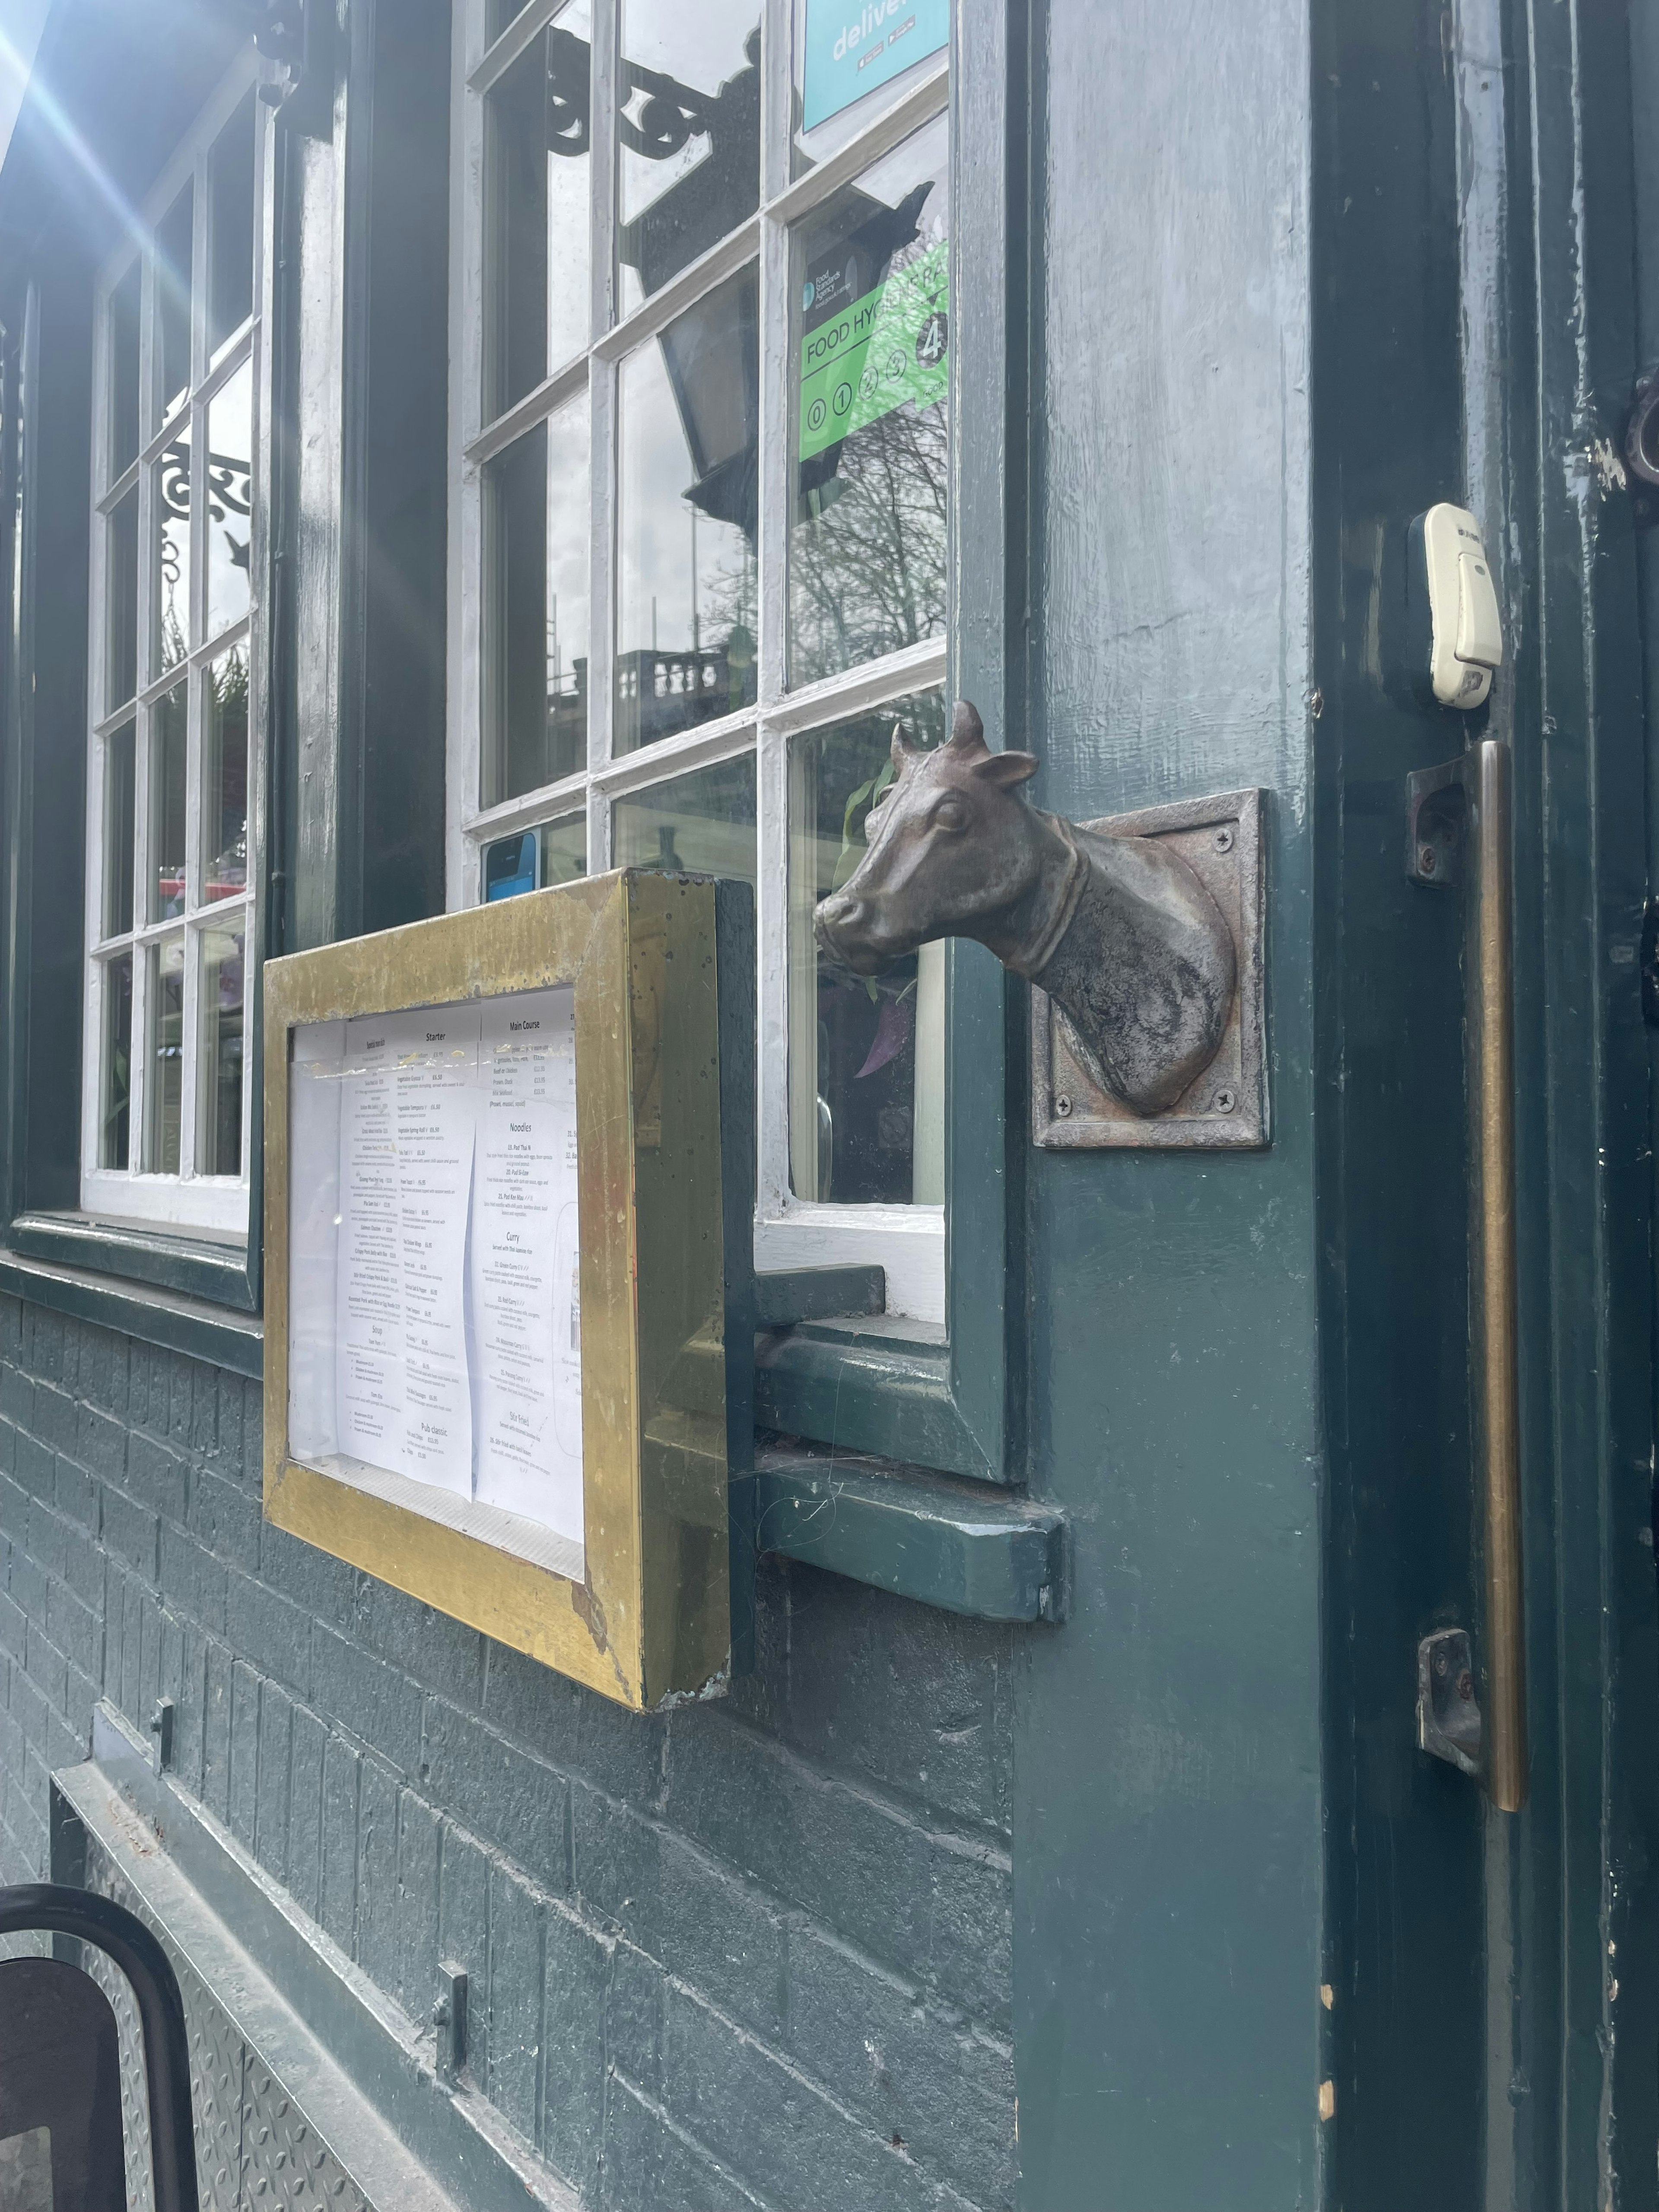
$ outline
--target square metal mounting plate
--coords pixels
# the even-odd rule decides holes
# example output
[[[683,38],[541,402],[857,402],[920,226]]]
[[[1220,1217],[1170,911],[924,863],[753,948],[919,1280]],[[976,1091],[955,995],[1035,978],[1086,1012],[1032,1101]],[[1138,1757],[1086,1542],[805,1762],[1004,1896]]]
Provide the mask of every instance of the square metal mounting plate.
[[[1031,1112],[1033,1143],[1045,1148],[1261,1148],[1270,1141],[1265,1044],[1263,793],[1247,789],[1099,818],[1079,825],[1100,833],[1152,838],[1170,845],[1199,874],[1229,924],[1237,952],[1237,981],[1232,1006],[1216,1057],[1174,1106],[1162,1115],[1144,1118],[1093,1082],[1068,1047],[1065,1019],[1045,993],[1032,988]]]

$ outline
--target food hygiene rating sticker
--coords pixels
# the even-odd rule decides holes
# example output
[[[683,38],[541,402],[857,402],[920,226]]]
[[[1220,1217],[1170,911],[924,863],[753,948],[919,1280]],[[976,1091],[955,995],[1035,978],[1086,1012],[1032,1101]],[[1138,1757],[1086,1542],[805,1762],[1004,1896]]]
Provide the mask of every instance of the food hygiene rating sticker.
[[[948,385],[949,305],[947,243],[942,240],[804,336],[799,409],[799,459],[806,459],[910,401],[920,410],[945,398]],[[815,297],[804,296],[804,310],[810,315]],[[816,289],[809,278],[806,295]]]

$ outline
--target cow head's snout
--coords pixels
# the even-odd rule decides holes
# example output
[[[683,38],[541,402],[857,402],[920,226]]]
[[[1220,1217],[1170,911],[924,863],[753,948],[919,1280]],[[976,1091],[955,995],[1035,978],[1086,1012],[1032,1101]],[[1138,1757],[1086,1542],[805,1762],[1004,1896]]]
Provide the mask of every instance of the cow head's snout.
[[[815,933],[821,950],[832,962],[859,975],[874,975],[889,966],[904,948],[886,942],[876,908],[870,902],[843,889],[830,894],[817,905],[814,919]]]

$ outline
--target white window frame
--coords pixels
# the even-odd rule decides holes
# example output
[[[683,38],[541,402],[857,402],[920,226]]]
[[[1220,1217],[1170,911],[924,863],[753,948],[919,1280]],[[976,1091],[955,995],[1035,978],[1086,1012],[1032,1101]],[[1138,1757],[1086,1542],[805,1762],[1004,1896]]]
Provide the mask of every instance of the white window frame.
[[[263,928],[262,856],[264,839],[264,614],[258,586],[265,562],[270,256],[266,238],[272,194],[271,110],[256,98],[252,313],[209,367],[205,289],[210,221],[209,160],[213,143],[260,77],[252,44],[199,113],[134,217],[127,239],[100,273],[95,288],[88,667],[81,1203],[85,1212],[238,1243],[247,1238],[256,973]],[[139,740],[146,714],[187,675],[186,880],[199,879],[204,669],[240,642],[248,656],[247,878],[245,892],[195,913],[103,937],[106,744],[128,726],[135,730],[135,918],[147,912],[149,748]],[[191,428],[191,574],[192,635],[204,632],[208,562],[204,528],[207,404],[248,360],[252,362],[249,616],[204,640],[165,673],[152,668],[156,562],[152,549],[154,465],[186,420]],[[239,917],[243,929],[242,1171],[235,1176],[196,1175],[199,939],[210,921],[220,927]],[[183,933],[185,943],[179,1175],[142,1170],[147,1080],[148,947]],[[187,182],[193,185],[190,397],[153,432],[155,334],[155,228]],[[140,591],[137,702],[104,714],[107,624],[106,519],[136,484],[137,491]],[[110,480],[110,309],[114,288],[143,256],[139,324],[139,457],[117,479]],[[99,1164],[109,961],[125,951],[133,958],[126,1170]]]
[[[479,901],[482,848],[490,841],[585,809],[588,873],[611,866],[611,805],[620,798],[688,771],[750,754],[756,755],[758,971],[758,1133],[756,1265],[775,1269],[864,1262],[886,1269],[888,1313],[942,1329],[945,1311],[945,1206],[839,1205],[799,1200],[789,1187],[787,744],[794,736],[946,682],[945,635],[794,691],[785,684],[787,520],[791,496],[788,445],[790,228],[949,106],[947,55],[886,104],[875,100],[855,134],[798,179],[789,179],[790,55],[775,48],[796,34],[794,0],[757,0],[768,33],[763,50],[760,210],[636,309],[616,320],[611,241],[617,193],[616,134],[607,125],[616,46],[617,0],[594,0],[591,194],[594,344],[486,426],[483,420],[484,97],[567,2],[534,0],[485,52],[486,0],[460,0],[455,10],[452,288],[447,886],[452,910]],[[622,360],[703,295],[752,262],[759,264],[760,396],[757,704],[631,753],[612,753],[617,380]],[[534,423],[585,391],[588,393],[592,479],[587,761],[582,771],[489,809],[481,808],[483,471],[486,463]]]

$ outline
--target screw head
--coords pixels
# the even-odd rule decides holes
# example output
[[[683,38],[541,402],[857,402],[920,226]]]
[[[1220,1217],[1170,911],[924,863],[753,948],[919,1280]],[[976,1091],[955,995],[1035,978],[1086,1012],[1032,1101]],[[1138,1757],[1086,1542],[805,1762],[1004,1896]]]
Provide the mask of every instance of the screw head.
[[[1449,1662],[1444,1650],[1436,1651],[1433,1660],[1433,1668],[1436,1674],[1443,1678],[1449,1671]]]
[[[1213,835],[1214,849],[1221,853],[1225,853],[1232,849],[1235,840],[1235,833],[1232,828],[1224,826],[1216,830]]]
[[[1073,1110],[1072,1099],[1067,1094],[1058,1094],[1054,1100],[1054,1111],[1060,1119],[1069,1117]]]
[[[1237,1103],[1235,1093],[1230,1089],[1224,1088],[1215,1092],[1212,1103],[1212,1110],[1219,1115],[1231,1115],[1235,1109]]]
[[[1426,844],[1420,848],[1419,858],[1419,872],[1425,876],[1433,876],[1437,871],[1437,856],[1434,847]]]

